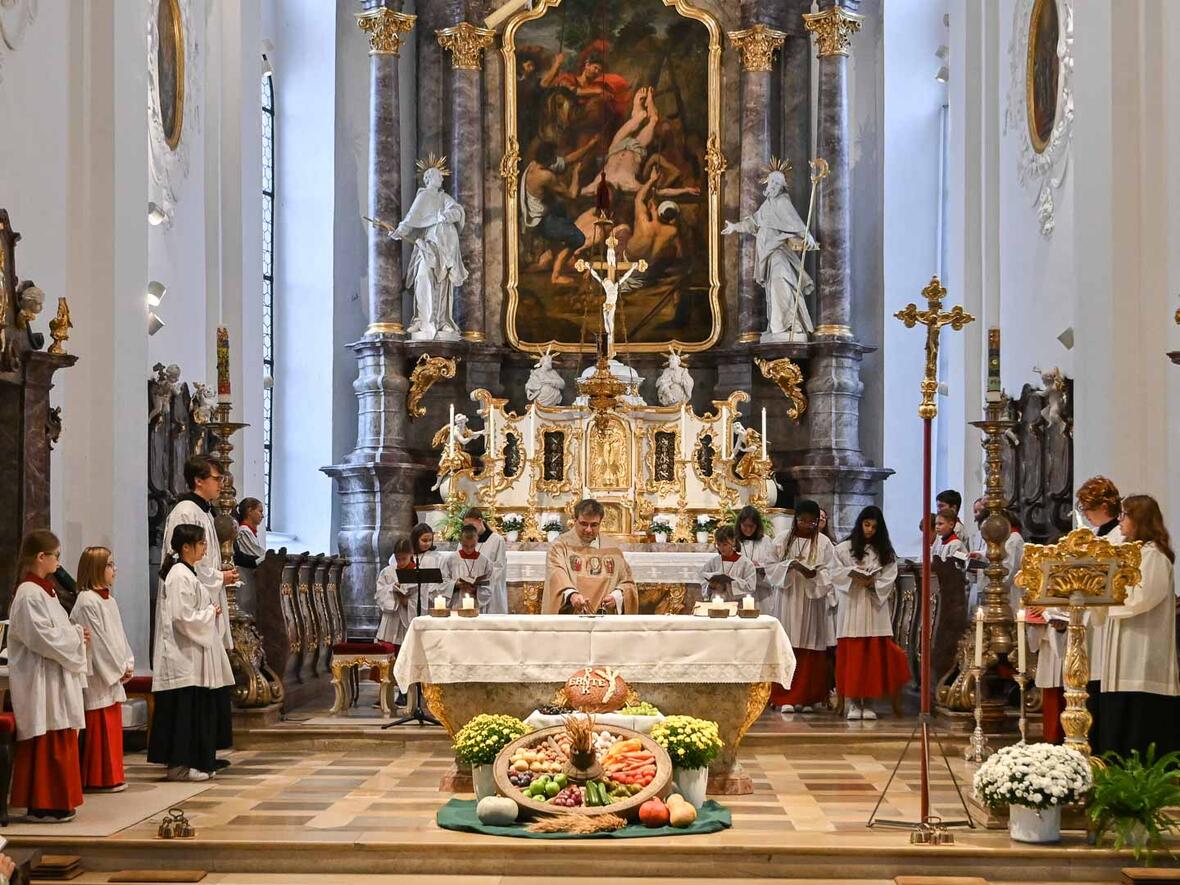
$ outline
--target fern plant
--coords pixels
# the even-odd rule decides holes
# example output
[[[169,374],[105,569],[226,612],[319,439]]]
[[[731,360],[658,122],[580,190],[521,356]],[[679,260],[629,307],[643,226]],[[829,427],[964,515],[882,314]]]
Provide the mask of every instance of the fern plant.
[[[1098,841],[1109,832],[1113,833],[1115,849],[1130,846],[1137,861],[1150,865],[1156,848],[1160,846],[1166,833],[1175,828],[1180,821],[1168,814],[1167,809],[1180,807],[1180,752],[1171,752],[1156,759],[1153,743],[1142,760],[1138,751],[1133,750],[1128,758],[1123,758],[1112,752],[1103,755],[1106,765],[1095,767],[1093,792],[1089,804],[1089,812]]]
[[[469,507],[468,503],[461,499],[455,499],[447,502],[444,511],[445,515],[439,526],[438,534],[446,541],[454,541],[458,539],[463,525],[463,515]]]

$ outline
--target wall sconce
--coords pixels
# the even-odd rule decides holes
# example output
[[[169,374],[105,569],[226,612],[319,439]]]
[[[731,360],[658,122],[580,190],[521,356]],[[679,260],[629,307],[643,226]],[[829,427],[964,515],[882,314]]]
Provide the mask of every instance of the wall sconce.
[[[156,203],[149,200],[148,207],[148,222],[153,226],[158,226],[168,221],[168,214]]]
[[[148,283],[145,295],[147,303],[151,307],[158,307],[161,303],[167,291],[165,285],[159,282],[154,280]]]
[[[164,321],[153,311],[148,311],[148,335],[152,336],[162,329],[165,325]]]

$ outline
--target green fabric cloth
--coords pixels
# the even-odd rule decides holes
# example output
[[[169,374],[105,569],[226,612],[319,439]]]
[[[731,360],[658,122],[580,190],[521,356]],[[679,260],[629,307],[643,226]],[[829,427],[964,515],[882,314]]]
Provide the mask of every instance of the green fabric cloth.
[[[707,800],[699,810],[696,820],[688,828],[676,828],[670,827],[648,828],[637,822],[632,822],[620,830],[587,834],[543,833],[530,833],[526,828],[528,821],[515,823],[509,826],[492,826],[481,823],[476,815],[476,800],[455,798],[449,801],[436,812],[436,821],[439,827],[452,830],[493,835],[543,839],[641,838],[652,836],[673,836],[712,833],[732,827],[732,819],[729,809],[711,800]]]

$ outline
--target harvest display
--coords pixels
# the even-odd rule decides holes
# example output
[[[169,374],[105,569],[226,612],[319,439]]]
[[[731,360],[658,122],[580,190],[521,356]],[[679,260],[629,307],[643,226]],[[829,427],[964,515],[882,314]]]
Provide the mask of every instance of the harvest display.
[[[522,808],[541,813],[559,813],[573,810],[591,814],[613,813],[625,816],[633,815],[645,801],[664,792],[671,778],[671,763],[666,752],[647,736],[624,728],[595,726],[592,717],[574,715],[568,718],[564,726],[546,729],[523,736],[504,749],[497,758],[495,772],[497,785],[503,795],[516,799]]]

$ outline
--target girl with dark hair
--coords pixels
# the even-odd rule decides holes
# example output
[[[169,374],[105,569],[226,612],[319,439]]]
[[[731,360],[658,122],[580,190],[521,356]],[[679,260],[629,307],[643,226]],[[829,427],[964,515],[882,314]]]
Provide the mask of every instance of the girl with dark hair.
[[[235,517],[238,524],[234,545],[234,564],[240,567],[255,568],[265,559],[266,549],[261,540],[259,533],[264,516],[263,504],[258,498],[246,497],[239,502],[235,512]]]
[[[751,505],[747,505],[738,512],[735,522],[738,550],[749,560],[756,570],[756,580],[754,592],[757,605],[761,611],[777,617],[777,596],[766,577],[766,568],[777,561],[773,540],[765,534],[762,516],[759,510]]]
[[[198,525],[179,523],[171,533],[171,553],[165,557],[160,573],[162,582],[156,613],[153,677],[154,714],[148,749],[148,761],[168,765],[167,779],[178,781],[207,781],[216,769],[216,750],[227,743],[229,736],[222,734],[221,693],[235,682],[222,637],[221,623],[229,617],[198,575],[197,567],[207,553],[205,529]]]
[[[428,524],[420,523],[411,530],[410,538],[414,568],[425,569],[438,569],[442,571],[443,581],[421,584],[421,590],[424,601],[432,600],[437,596],[443,596],[450,602],[455,583],[448,554],[434,549],[434,531]]]
[[[733,526],[726,524],[718,527],[714,534],[716,553],[707,559],[701,570],[700,581],[702,596],[706,599],[717,597],[740,604],[743,597],[754,593],[756,580],[756,569],[735,545],[736,534]]]
[[[8,640],[9,684],[16,727],[16,739],[12,778],[11,805],[27,809],[30,822],[58,823],[72,820],[83,801],[78,746],[78,730],[85,727],[83,692],[86,682],[87,646],[91,638],[89,628],[71,623],[49,578],[59,567],[60,541],[48,530],[33,530],[22,541],[18,563],[19,582],[10,607]]]
[[[898,693],[911,677],[907,655],[893,640],[890,599],[894,592],[898,571],[896,558],[882,510],[868,505],[858,516],[850,537],[835,548],[836,565],[832,572],[832,580],[839,599],[836,660],[836,689],[846,703],[845,717],[849,720],[874,720],[878,717],[871,705],[872,699],[885,696],[894,698],[895,711],[899,706]]]
[[[1096,753],[1113,751],[1126,758],[1135,749],[1143,756],[1153,743],[1159,756],[1180,748],[1180,698],[1180,676],[1177,669],[1174,576],[1175,555],[1157,502],[1148,495],[1132,495],[1123,499],[1118,525],[1127,541],[1141,541],[1140,583],[1129,589],[1123,604],[1106,609],[1100,717],[1096,728]]]
[[[92,638],[88,654],[90,670],[84,692],[86,726],[82,741],[82,777],[84,790],[96,792],[118,792],[126,789],[123,759],[122,703],[127,700],[123,685],[134,676],[134,656],[126,637],[117,601],[111,593],[117,571],[109,548],[88,546],[81,555],[77,573],[78,594],[70,616],[71,622],[89,628]]]
[[[777,563],[767,569],[767,578],[779,594],[778,616],[791,642],[796,658],[796,667],[791,687],[773,686],[771,697],[772,706],[785,712],[811,713],[814,705],[826,702],[832,685],[827,649],[836,643],[828,613],[829,596],[832,591],[830,571],[834,563],[834,548],[830,540],[818,531],[819,507],[813,500],[797,501],[791,530],[778,550]]]

